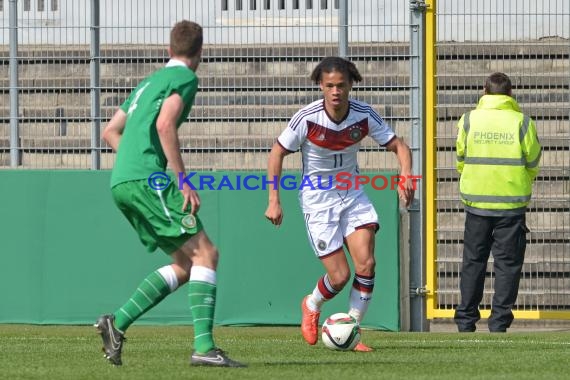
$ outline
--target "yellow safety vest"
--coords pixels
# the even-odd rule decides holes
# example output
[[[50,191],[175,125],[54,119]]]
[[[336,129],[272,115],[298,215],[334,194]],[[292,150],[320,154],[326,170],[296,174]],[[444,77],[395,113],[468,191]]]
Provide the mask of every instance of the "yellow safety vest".
[[[541,154],[541,148],[533,120],[521,112],[517,103],[512,97],[504,95],[484,95],[480,100],[475,110],[468,112],[462,116],[458,124],[458,132],[456,144],[457,162],[457,170],[461,173],[460,184],[460,194],[467,211],[484,216],[502,216],[524,214],[531,198],[532,184],[539,170],[538,166]]]

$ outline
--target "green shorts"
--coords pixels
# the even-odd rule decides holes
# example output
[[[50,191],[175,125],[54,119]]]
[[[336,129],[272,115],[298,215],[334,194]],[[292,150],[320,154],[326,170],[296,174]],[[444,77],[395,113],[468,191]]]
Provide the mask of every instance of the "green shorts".
[[[150,187],[146,179],[120,183],[111,189],[112,195],[116,204],[137,232],[141,241],[149,252],[154,252],[159,246],[165,253],[170,254],[177,250],[193,236],[204,228],[198,216],[192,216],[187,212],[181,212],[184,199],[181,193],[177,188],[176,181],[171,181],[167,188],[163,190],[155,190]]]

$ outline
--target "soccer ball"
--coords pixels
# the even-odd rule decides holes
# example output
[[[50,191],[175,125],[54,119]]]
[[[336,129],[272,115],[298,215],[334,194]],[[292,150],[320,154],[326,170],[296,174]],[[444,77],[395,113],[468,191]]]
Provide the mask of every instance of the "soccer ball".
[[[345,313],[336,313],[326,319],[322,326],[322,340],[325,346],[330,349],[347,351],[353,349],[359,343],[361,335],[360,327],[355,318]]]

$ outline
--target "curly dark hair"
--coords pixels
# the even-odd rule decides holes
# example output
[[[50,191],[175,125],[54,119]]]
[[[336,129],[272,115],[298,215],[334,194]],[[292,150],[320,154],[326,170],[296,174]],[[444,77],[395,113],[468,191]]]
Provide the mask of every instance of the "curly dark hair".
[[[355,65],[350,61],[340,57],[332,56],[325,58],[316,66],[311,75],[310,78],[315,84],[319,84],[322,79],[322,73],[329,73],[335,71],[339,72],[346,76],[351,84],[354,82],[359,82],[363,79]]]

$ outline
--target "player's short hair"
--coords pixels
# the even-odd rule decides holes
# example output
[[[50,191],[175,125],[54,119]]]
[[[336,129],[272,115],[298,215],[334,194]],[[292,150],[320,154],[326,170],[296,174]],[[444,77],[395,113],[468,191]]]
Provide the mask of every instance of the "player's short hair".
[[[510,79],[505,73],[497,72],[492,74],[486,79],[484,87],[485,89],[485,93],[491,95],[511,95],[512,88],[512,84]]]
[[[354,82],[359,82],[363,79],[355,65],[350,61],[340,57],[332,56],[325,58],[316,66],[311,75],[310,79],[316,84],[320,84],[322,77],[323,72],[326,73],[330,73],[336,71],[341,73],[346,76],[351,84]]]
[[[174,56],[181,56],[189,58],[196,56],[201,50],[203,42],[203,34],[202,27],[197,23],[186,20],[182,20],[175,24],[170,33],[170,47]]]

